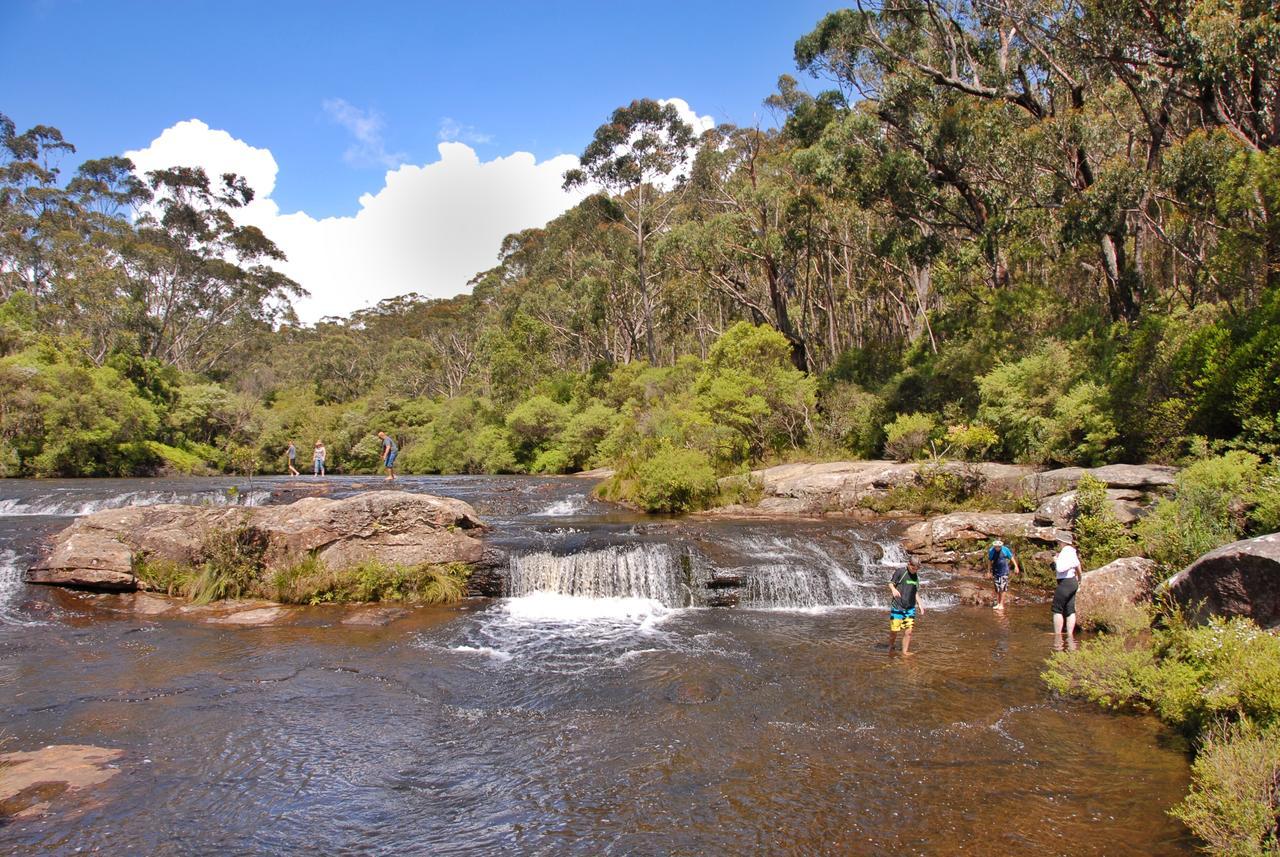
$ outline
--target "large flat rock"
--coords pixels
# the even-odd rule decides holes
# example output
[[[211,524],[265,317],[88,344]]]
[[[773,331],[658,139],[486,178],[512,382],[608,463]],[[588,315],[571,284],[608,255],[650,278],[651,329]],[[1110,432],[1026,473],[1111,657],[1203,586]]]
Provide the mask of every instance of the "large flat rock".
[[[1042,498],[1074,490],[1083,476],[1087,474],[1103,483],[1110,489],[1125,489],[1150,492],[1173,487],[1179,468],[1161,465],[1144,465],[1116,464],[1093,468],[1070,467],[1030,474],[1022,479],[1021,485],[1022,493]]]
[[[179,505],[158,505],[106,510],[82,517],[54,538],[51,551],[27,572],[28,582],[102,589],[131,590],[141,587],[134,573],[134,561],[140,556],[186,564],[201,564],[207,545],[220,534],[245,528],[266,545],[263,559],[267,570],[288,567],[312,556],[334,571],[367,560],[402,565],[479,562],[484,549],[476,534],[484,528],[470,504],[454,499],[396,491],[373,491],[342,500],[308,497],[287,505],[260,507],[214,507]]]
[[[1053,544],[1069,535],[1058,528],[1038,526],[1032,513],[1005,513],[957,512],[936,517],[908,527],[902,538],[903,547],[911,553],[928,553],[950,543],[981,542],[996,538],[1020,537]]]
[[[1274,533],[1225,545],[1204,555],[1167,581],[1168,590],[1173,599],[1182,606],[1185,614],[1194,621],[1204,621],[1211,615],[1248,617],[1264,628],[1280,628],[1280,533]]]

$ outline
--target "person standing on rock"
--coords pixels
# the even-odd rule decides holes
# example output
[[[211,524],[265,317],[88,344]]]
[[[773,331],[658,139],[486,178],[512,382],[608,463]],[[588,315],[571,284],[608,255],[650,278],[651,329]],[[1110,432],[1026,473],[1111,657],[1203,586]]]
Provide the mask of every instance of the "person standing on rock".
[[[1055,572],[1057,583],[1052,603],[1053,625],[1055,644],[1060,643],[1065,628],[1065,639],[1069,646],[1072,642],[1076,621],[1075,601],[1081,572],[1080,558],[1075,548],[1068,537],[1054,558]]]
[[[1011,569],[1015,573],[1020,574],[1020,568],[1012,550],[997,538],[988,550],[987,557],[991,567],[995,594],[994,598],[993,609],[1004,610]]]
[[[918,560],[911,558],[905,566],[894,571],[891,576],[889,586],[892,597],[890,612],[889,653],[893,653],[897,632],[902,631],[902,654],[908,656],[916,613],[924,613],[923,603],[918,598],[918,590],[919,584],[918,573],[920,565]]]
[[[382,442],[382,464],[386,468],[388,475],[385,481],[394,481],[396,477],[394,470],[394,465],[398,452],[398,446],[395,441],[390,435],[383,431],[378,431],[377,435]]]
[[[327,454],[324,444],[320,439],[317,439],[313,449],[313,476],[325,476],[325,465]]]
[[[296,467],[297,449],[295,443],[291,440],[288,445],[286,452],[288,470],[291,476],[296,476],[300,475]]]

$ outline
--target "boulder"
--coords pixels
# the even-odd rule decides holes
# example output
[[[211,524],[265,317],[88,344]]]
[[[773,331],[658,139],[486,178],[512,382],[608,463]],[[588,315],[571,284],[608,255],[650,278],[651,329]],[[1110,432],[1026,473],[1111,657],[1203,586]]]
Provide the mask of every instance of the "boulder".
[[[1206,554],[1167,581],[1168,592],[1192,621],[1204,621],[1211,615],[1250,617],[1263,628],[1280,628],[1280,532],[1228,544]]]
[[[1071,528],[1076,512],[1076,502],[1077,492],[1073,490],[1065,493],[1053,495],[1044,500],[1034,513],[1037,525]],[[1140,518],[1145,511],[1145,507],[1141,504],[1142,492],[1131,489],[1107,489],[1106,494],[1117,520],[1124,525],[1131,524]]]
[[[470,505],[459,500],[397,491],[373,491],[342,500],[308,497],[287,505],[259,507],[212,507],[169,504],[106,510],[82,517],[54,538],[51,551],[28,570],[28,582],[100,589],[133,590],[142,586],[132,571],[135,557],[143,556],[185,564],[201,563],[209,542],[220,534],[239,531],[261,548],[266,570],[285,568],[312,556],[334,571],[367,560],[406,565],[480,561],[484,547],[473,534],[485,528]]]
[[[1004,513],[958,512],[931,518],[908,527],[902,538],[903,548],[912,553],[923,553],[955,542],[982,542],[995,538],[1021,537],[1049,543],[1064,539],[1068,534],[1057,528],[1037,526],[1031,513]]]
[[[781,465],[751,472],[752,479],[761,486],[764,496],[758,505],[763,507],[772,502],[771,515],[813,515],[828,511],[852,509],[863,498],[914,482],[920,469],[930,464],[874,460]],[[1037,469],[1030,466],[981,462],[971,463],[950,461],[937,465],[943,472],[981,481],[986,491],[997,493],[1015,493]]]
[[[1113,610],[1118,606],[1135,606],[1149,600],[1154,581],[1155,561],[1140,557],[1120,558],[1081,576],[1077,598],[1077,609],[1081,616],[1085,617]]]
[[[1042,498],[1074,490],[1082,476],[1087,474],[1104,483],[1109,488],[1153,492],[1173,486],[1178,469],[1170,466],[1117,464],[1094,468],[1069,467],[1026,475],[1020,482],[1020,493]]]

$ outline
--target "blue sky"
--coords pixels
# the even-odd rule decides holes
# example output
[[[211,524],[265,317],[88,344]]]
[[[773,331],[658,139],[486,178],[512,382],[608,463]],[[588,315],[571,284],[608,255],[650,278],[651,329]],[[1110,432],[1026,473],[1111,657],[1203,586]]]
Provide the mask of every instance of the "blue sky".
[[[803,1],[771,3],[425,3],[361,4],[329,2],[89,2],[85,0],[0,1],[0,108],[22,129],[36,123],[55,125],[87,158],[144,148],[175,123],[194,118],[252,147],[268,150],[278,168],[271,196],[280,212],[304,212],[312,218],[353,217],[361,208],[361,195],[380,193],[388,169],[400,164],[427,165],[442,159],[437,147],[445,138],[466,144],[482,162],[526,151],[538,161],[579,153],[612,109],[637,97],[681,98],[698,114],[741,124],[773,122],[761,105],[780,73],[794,73],[793,44],[835,5]]]

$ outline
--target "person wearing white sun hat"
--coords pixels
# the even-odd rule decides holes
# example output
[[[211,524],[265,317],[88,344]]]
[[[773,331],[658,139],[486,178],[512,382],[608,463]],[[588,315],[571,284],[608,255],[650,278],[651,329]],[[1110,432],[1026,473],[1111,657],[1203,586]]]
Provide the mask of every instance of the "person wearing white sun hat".
[[[1010,548],[1004,544],[1001,539],[994,540],[987,553],[987,558],[990,564],[995,594],[993,608],[1000,611],[1004,610],[1011,568],[1014,573],[1020,574],[1020,568],[1016,558]]]

